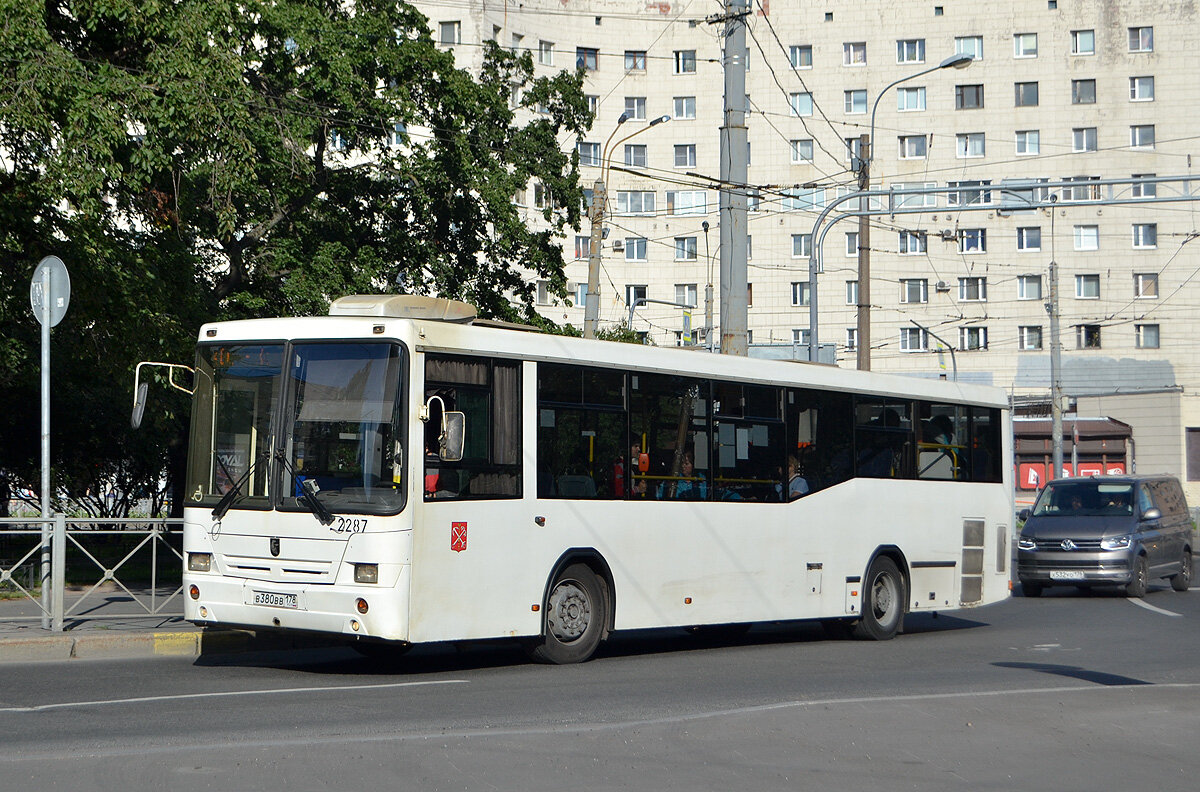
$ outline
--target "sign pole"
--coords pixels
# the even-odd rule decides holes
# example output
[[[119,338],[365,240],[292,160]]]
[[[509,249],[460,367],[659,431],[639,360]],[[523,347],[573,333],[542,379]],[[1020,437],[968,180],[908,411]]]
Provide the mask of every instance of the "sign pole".
[[[52,274],[50,267],[42,267],[41,274],[42,299],[40,320],[41,324],[41,503],[42,521],[40,577],[41,581],[42,629],[51,629],[50,610],[50,527],[51,511],[50,488],[50,360],[51,296]]]

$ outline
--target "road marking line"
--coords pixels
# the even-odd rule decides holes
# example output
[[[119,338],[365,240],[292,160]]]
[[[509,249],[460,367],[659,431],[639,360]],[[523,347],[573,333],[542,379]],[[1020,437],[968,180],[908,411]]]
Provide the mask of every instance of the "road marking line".
[[[1151,605],[1139,599],[1130,599],[1126,600],[1135,605],[1160,614],[1175,617],[1182,617],[1182,614],[1174,612]]]
[[[205,693],[178,694],[117,699],[68,702],[20,707],[0,707],[0,713],[9,712],[35,712],[86,707],[210,698],[336,691],[376,690],[409,687],[466,683],[465,679],[452,679],[368,685],[351,685],[320,687],[306,687],[236,691],[220,691]]]

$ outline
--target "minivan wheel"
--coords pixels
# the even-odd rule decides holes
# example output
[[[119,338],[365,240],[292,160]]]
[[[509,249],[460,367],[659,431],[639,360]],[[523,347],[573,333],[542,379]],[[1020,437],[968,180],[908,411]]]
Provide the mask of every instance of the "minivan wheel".
[[[1023,595],[1026,597],[1037,598],[1041,596],[1044,590],[1044,586],[1042,584],[1034,582],[1023,582],[1021,583]]]
[[[1142,555],[1138,555],[1134,562],[1131,580],[1126,586],[1125,593],[1128,598],[1142,598],[1146,595],[1148,580],[1148,572],[1146,558]]]
[[[1192,576],[1193,564],[1192,552],[1190,548],[1184,547],[1180,572],[1170,577],[1170,582],[1172,587],[1175,591],[1182,592],[1187,591],[1190,586]]]

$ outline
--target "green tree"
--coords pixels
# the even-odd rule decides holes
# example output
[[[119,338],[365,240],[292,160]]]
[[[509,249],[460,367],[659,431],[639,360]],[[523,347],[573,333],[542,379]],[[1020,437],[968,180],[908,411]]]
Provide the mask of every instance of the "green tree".
[[[581,200],[576,159],[562,145],[590,122],[579,72],[534,79],[532,59],[485,43],[476,75],[456,67],[454,53],[433,44],[424,16],[395,0],[45,0],[0,0],[0,67],[6,87],[0,96],[0,260],[6,273],[29,273],[42,256],[53,252],[66,260],[73,276],[72,308],[54,333],[56,487],[78,498],[118,483],[120,490],[155,489],[171,459],[179,461],[187,410],[183,398],[157,397],[141,436],[127,428],[132,368],[139,359],[186,361],[199,323],[215,318],[324,313],[329,300],[343,294],[396,290],[452,297],[476,304],[483,316],[535,322],[532,281],[544,278],[561,298],[566,292],[559,233],[578,225]],[[24,276],[0,284],[0,403],[13,406],[0,417],[0,464],[18,484],[36,481],[37,327],[29,313]],[[551,194],[538,228],[531,228],[511,199],[535,181]]]

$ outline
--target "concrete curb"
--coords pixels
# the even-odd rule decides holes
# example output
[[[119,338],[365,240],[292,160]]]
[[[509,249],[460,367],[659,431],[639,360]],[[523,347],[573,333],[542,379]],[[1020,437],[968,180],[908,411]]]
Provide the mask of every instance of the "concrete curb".
[[[0,639],[0,663],[25,662],[59,662],[71,660],[121,659],[144,658],[159,656],[196,657],[212,654],[233,654],[246,652],[330,647],[339,645],[338,641],[323,637],[237,630],[152,631],[113,631],[6,638]]]

